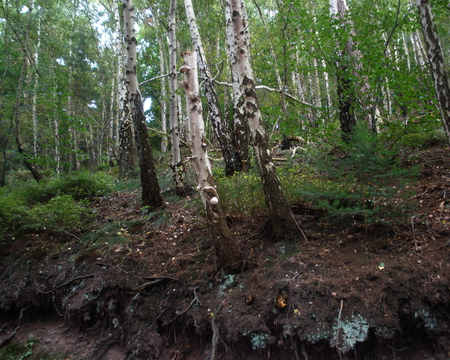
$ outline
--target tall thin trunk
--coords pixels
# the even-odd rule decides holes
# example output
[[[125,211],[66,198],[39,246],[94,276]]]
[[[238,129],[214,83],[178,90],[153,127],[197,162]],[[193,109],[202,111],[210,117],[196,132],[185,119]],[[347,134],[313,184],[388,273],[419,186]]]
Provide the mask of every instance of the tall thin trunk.
[[[78,138],[76,130],[73,125],[75,116],[74,106],[72,94],[73,80],[73,68],[71,63],[68,68],[69,73],[68,77],[68,81],[69,93],[67,100],[67,114],[69,117],[70,126],[69,128],[69,132],[71,139],[71,143],[72,147],[69,156],[72,167],[71,170],[80,171],[80,162],[78,156]],[[74,20],[76,15],[76,11],[78,7],[78,0],[74,0],[73,4],[72,21],[72,30],[74,30]],[[72,35],[70,35],[69,42],[69,58],[72,63],[73,49],[73,42]]]
[[[199,71],[204,80],[204,88],[209,108],[211,123],[223,156],[225,164],[225,171],[226,175],[232,175],[242,169],[241,163],[236,155],[232,145],[232,141],[228,127],[227,122],[223,120],[222,113],[219,101],[207,62],[202,42],[196,21],[192,0],[184,0],[186,13],[186,16],[188,20],[192,43],[197,55]]]
[[[411,62],[410,57],[408,44],[406,36],[404,32],[402,32],[402,36],[403,48],[404,50],[407,63],[407,68],[410,72],[411,68]]]
[[[167,115],[166,117],[167,110],[167,106],[166,99],[167,95],[166,84],[166,79],[164,76],[161,80],[161,98],[160,102],[161,112],[161,130],[163,134],[161,142],[161,147],[160,149],[163,154],[167,151],[167,141],[166,137],[167,129]],[[166,72],[164,60],[163,41],[158,37],[159,50],[160,62],[160,73],[165,74]]]
[[[234,88],[239,87],[239,93],[242,94],[240,100],[237,104],[238,110],[248,121],[250,132],[250,138],[253,145],[253,149],[262,182],[266,205],[272,219],[274,219],[274,236],[283,236],[284,231],[286,235],[290,226],[293,226],[294,222],[289,206],[283,193],[281,187],[280,180],[277,175],[275,166],[273,164],[259,105],[255,90],[254,77],[249,55],[250,49],[248,23],[245,6],[243,0],[227,0],[226,3],[228,44],[230,45],[230,56],[233,72],[236,76],[237,84],[234,84]]]
[[[355,91],[351,71],[351,65],[349,61],[352,51],[352,43],[351,36],[349,36],[346,43],[342,45],[340,39],[336,39],[337,44],[335,64],[336,62],[337,88],[339,116],[343,138],[346,142],[352,139],[353,130],[356,124],[356,119],[354,111],[355,103]],[[330,0],[330,14],[333,19],[338,19],[342,24],[346,22],[346,16],[347,8],[345,0]]]
[[[106,137],[107,139],[107,150],[108,162],[111,167],[114,165],[115,151],[114,131],[116,115],[115,117],[115,107],[117,99],[117,91],[118,87],[116,82],[117,76],[115,79],[113,76],[112,80],[109,99],[109,108],[106,127],[107,127]],[[100,149],[102,143],[100,140],[99,145],[99,149],[98,154],[102,154],[102,151]]]
[[[27,57],[29,53],[28,49],[29,43],[29,38],[32,12],[34,7],[34,0],[31,0],[29,4],[28,19],[28,24],[26,29],[25,36],[23,54],[23,61],[22,68],[19,79],[17,89],[16,102],[14,107],[13,116],[13,121],[15,125],[15,130],[16,140],[18,151],[21,155],[25,165],[32,174],[33,178],[38,182],[42,179],[42,176],[35,165],[30,160],[30,155],[26,151],[21,137],[20,116],[21,101],[23,94],[23,85],[27,71],[27,64],[29,63],[29,59]]]
[[[248,47],[250,43],[249,31],[243,30],[238,39],[235,39],[235,28],[233,15],[229,1],[227,1],[225,9],[226,31],[228,55],[232,64],[231,71],[233,88],[232,95],[234,104],[233,109],[234,141],[234,148],[237,156],[242,166],[242,170],[246,171],[250,168],[249,143],[249,131],[246,116],[240,104],[242,103],[244,94],[242,92],[240,84],[238,67],[233,65],[240,54],[236,53],[239,51],[237,41]],[[233,7],[238,5],[233,3]]]
[[[175,187],[175,191],[181,195],[184,191],[184,170],[181,156],[180,143],[179,108],[180,109],[178,102],[181,98],[176,94],[178,86],[177,77],[177,49],[176,26],[176,12],[177,0],[171,0],[170,4],[168,36],[169,48],[169,90],[170,94],[169,101],[169,121],[171,140],[171,153],[172,157],[171,166]]]
[[[36,70],[34,73],[34,87],[32,99],[32,114],[33,136],[33,156],[36,157],[37,155],[38,149],[37,141],[38,137],[37,110],[37,96],[39,84],[39,76]],[[36,47],[36,50],[34,54],[34,65],[37,71],[39,63],[39,53],[41,41],[41,22],[39,16],[38,22],[38,26],[37,35],[38,39]]]
[[[137,79],[136,68],[137,64],[136,57],[136,47],[137,43],[135,35],[134,9],[133,0],[122,0],[123,6],[124,22],[126,26],[126,40],[127,48],[126,71],[127,86],[131,113],[133,120],[135,137],[138,153],[141,179],[142,195],[142,204],[152,210],[159,208],[164,204],[163,199],[161,195],[156,172],[146,124],[146,118],[144,112],[141,95]]]
[[[419,15],[426,47],[428,60],[430,67],[431,73],[434,83],[442,119],[443,126],[449,142],[450,142],[450,85],[448,76],[446,71],[439,35],[436,30],[434,23],[432,10],[428,0],[417,0]]]
[[[412,33],[412,41],[416,64],[420,66],[424,66],[425,64],[425,56],[424,52],[423,45],[417,32]]]
[[[125,74],[123,67],[126,57],[124,53],[125,48],[123,44],[123,29],[121,25],[119,4],[115,5],[116,33],[117,39],[116,43],[117,59],[117,84],[118,88],[117,92],[118,98],[118,121],[116,133],[117,139],[119,175],[120,179],[125,179],[131,176],[135,164],[134,153],[135,155],[133,136],[134,130],[129,103]]]
[[[202,105],[201,101],[196,68],[197,65],[196,52],[185,52],[183,56],[185,63],[181,70],[185,75],[185,79],[181,84],[186,93],[186,100],[189,122],[189,143],[192,153],[192,159],[197,176],[200,193],[207,217],[213,231],[218,230],[220,234],[220,238],[214,241],[220,263],[227,270],[233,272],[241,271],[243,265],[242,261],[243,255],[237,243],[228,228],[214,182],[207,152],[207,144],[204,129],[204,124],[202,114]]]

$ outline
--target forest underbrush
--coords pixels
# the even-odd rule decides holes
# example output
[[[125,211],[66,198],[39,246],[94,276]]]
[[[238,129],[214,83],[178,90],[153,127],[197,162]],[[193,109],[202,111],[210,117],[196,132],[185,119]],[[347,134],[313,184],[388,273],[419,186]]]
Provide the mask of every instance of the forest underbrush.
[[[181,198],[167,190],[165,194],[166,208],[149,213],[140,206],[140,195],[136,187],[120,184],[121,190],[85,193],[77,184],[78,192],[68,193],[55,182],[45,185],[48,200],[31,205],[13,191],[20,212],[11,211],[0,220],[13,226],[2,232],[0,255],[0,359],[168,359],[398,359],[450,359],[450,155],[448,146],[442,145],[419,150],[410,150],[402,154],[394,172],[378,164],[378,174],[371,167],[374,162],[362,157],[358,168],[353,157],[349,166],[344,162],[320,168],[306,166],[289,151],[274,155],[280,159],[280,176],[299,229],[297,239],[275,242],[267,232],[268,218],[264,211],[264,200],[254,172],[218,179],[219,195],[226,207],[228,226],[246,255],[250,269],[236,274],[226,274],[219,268],[210,232],[197,194]],[[107,188],[110,179],[102,175],[96,179]]]

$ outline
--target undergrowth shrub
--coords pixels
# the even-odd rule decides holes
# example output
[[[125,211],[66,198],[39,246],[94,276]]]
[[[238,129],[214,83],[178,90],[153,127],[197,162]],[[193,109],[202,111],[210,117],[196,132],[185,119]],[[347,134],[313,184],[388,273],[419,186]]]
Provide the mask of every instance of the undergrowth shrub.
[[[22,225],[27,215],[27,211],[28,209],[25,205],[25,200],[19,196],[15,193],[9,192],[7,188],[2,188],[0,191],[0,235],[10,229],[14,230]]]
[[[92,217],[91,210],[88,208],[86,203],[79,203],[70,195],[61,195],[53,197],[48,203],[35,205],[28,213],[29,218],[27,226],[37,230],[42,230],[49,229],[57,232],[68,231],[75,231],[75,232],[84,230],[88,227],[89,221]]]
[[[222,176],[216,178],[217,191],[222,205],[222,209],[226,212],[245,215],[252,215],[265,209],[265,205],[264,196],[261,184],[261,180],[256,170],[252,169],[251,171],[244,173],[237,173],[229,177]]]
[[[101,172],[93,174],[86,172],[81,172],[75,174],[56,177],[37,183],[28,183],[14,189],[22,197],[26,200],[28,204],[44,203],[59,195],[70,195],[76,200],[91,199],[98,196],[104,196],[112,192],[115,180],[113,177]]]
[[[331,154],[326,154],[316,160],[314,166],[317,172],[316,179],[303,187],[299,187],[297,192],[301,198],[316,207],[327,211],[329,220],[354,219],[361,220],[367,223],[378,221],[388,221],[407,217],[412,206],[406,185],[415,179],[417,172],[413,169],[408,169],[400,167],[400,159],[397,155],[398,151],[386,149],[380,141],[366,129],[362,127],[355,129],[354,141],[349,144],[341,143],[338,150]]]

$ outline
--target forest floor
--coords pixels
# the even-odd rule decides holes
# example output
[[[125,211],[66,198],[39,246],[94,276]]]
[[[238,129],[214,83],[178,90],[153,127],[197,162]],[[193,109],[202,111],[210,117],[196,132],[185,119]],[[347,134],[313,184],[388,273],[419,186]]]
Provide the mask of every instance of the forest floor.
[[[450,360],[450,152],[448,147],[435,147],[416,152],[410,161],[420,166],[420,179],[412,185],[418,205],[413,216],[406,223],[366,224],[359,222],[342,225],[327,223],[311,207],[296,205],[292,210],[304,234],[299,234],[297,241],[274,242],[264,231],[268,218],[264,216],[228,217],[229,228],[251,259],[253,267],[239,274],[226,275],[218,268],[208,226],[192,197],[168,203],[167,208],[148,216],[142,214],[137,191],[122,192],[94,200],[97,229],[88,234],[26,233],[0,248],[0,342],[14,344],[0,349],[0,359],[160,359],[164,360],[225,359],[427,359]],[[21,349],[29,354],[25,357],[13,356]]]

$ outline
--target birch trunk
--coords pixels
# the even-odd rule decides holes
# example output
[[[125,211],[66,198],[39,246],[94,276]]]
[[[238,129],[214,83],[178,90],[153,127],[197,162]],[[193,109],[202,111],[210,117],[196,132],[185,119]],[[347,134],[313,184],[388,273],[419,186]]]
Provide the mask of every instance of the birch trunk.
[[[237,157],[232,145],[232,141],[227,123],[223,120],[222,113],[219,101],[207,62],[201,38],[196,21],[195,13],[192,4],[192,0],[184,0],[186,15],[189,25],[190,33],[193,46],[197,54],[198,65],[200,74],[204,80],[204,89],[208,104],[212,128],[218,141],[225,163],[225,171],[226,175],[230,176],[242,170],[242,165]]]
[[[228,55],[230,59],[232,67],[231,70],[233,89],[232,96],[234,104],[233,109],[234,141],[234,147],[238,158],[242,166],[242,171],[247,171],[250,167],[250,159],[248,151],[249,147],[249,131],[246,116],[243,110],[242,106],[238,105],[243,101],[243,95],[240,83],[239,70],[238,66],[233,65],[237,61],[239,48],[237,43],[238,39],[242,44],[249,46],[250,41],[249,32],[247,31],[242,31],[238,38],[235,39],[235,32],[234,19],[231,7],[230,1],[226,1],[225,11],[227,46]],[[233,2],[233,6],[239,6]],[[238,16],[242,16],[240,12]],[[246,17],[244,21],[248,21]]]
[[[136,143],[138,153],[141,179],[142,195],[142,204],[152,210],[160,208],[164,203],[161,195],[155,168],[146,125],[146,118],[144,112],[141,95],[137,79],[136,68],[137,63],[136,58],[136,47],[137,43],[135,35],[134,7],[133,0],[123,0],[123,9],[124,21],[126,28],[126,41],[127,47],[126,70],[127,88],[131,114],[133,120]]]
[[[227,226],[225,218],[213,179],[207,151],[207,144],[205,136],[201,101],[196,68],[197,64],[196,53],[187,52],[182,54],[184,59],[185,63],[181,70],[185,75],[185,79],[180,85],[185,89],[189,126],[189,144],[192,154],[191,158],[193,162],[198,181],[198,186],[208,221],[213,229],[217,229],[220,234],[220,238],[216,241],[215,245],[221,265],[228,271],[232,272],[241,271],[243,265],[242,261],[243,257],[238,244],[237,244]]]
[[[184,179],[184,170],[181,156],[180,145],[179,109],[178,103],[179,99],[177,92],[178,85],[177,78],[177,49],[176,26],[176,14],[177,0],[171,0],[170,4],[168,36],[169,48],[169,90],[170,94],[169,101],[169,121],[171,141],[171,153],[172,157],[171,166],[175,187],[176,194],[183,194],[185,190]]]
[[[166,79],[164,76],[161,80],[161,99],[160,103],[161,109],[161,130],[163,134],[161,142],[161,153],[165,153],[167,150],[167,142],[166,138],[167,130],[167,116],[166,118],[167,109],[166,96],[167,98],[166,83]],[[166,72],[164,60],[163,42],[162,42],[161,38],[158,38],[159,47],[160,65],[160,73],[165,74]]]
[[[13,112],[13,122],[15,125],[15,134],[18,151],[21,155],[23,159],[24,163],[26,167],[31,173],[34,179],[38,182],[42,180],[42,176],[35,165],[30,161],[30,155],[26,153],[26,151],[21,137],[20,116],[21,105],[21,101],[23,94],[23,85],[25,77],[27,70],[27,64],[29,63],[29,59],[27,57],[29,53],[29,49],[28,48],[30,39],[29,38],[31,22],[31,17],[34,6],[34,0],[31,0],[29,4],[28,17],[28,24],[26,28],[23,52],[23,59],[22,68],[19,79],[18,84],[17,90],[16,101]]]
[[[448,76],[445,67],[444,60],[439,35],[436,30],[433,18],[432,10],[428,0],[417,0],[417,5],[425,43],[429,65],[434,83],[444,128],[446,134],[450,143],[450,85]]]
[[[116,46],[118,56],[117,61],[117,68],[118,104],[119,106],[117,134],[118,148],[118,156],[119,176],[122,180],[130,177],[135,165],[134,152],[135,154],[134,147],[133,134],[134,130],[129,103],[125,75],[123,68],[126,57],[124,53],[123,38],[123,29],[121,25],[119,3],[115,8],[116,30],[117,41]]]
[[[336,59],[335,61],[337,70],[337,88],[339,116],[343,138],[347,142],[352,139],[353,130],[356,124],[356,120],[354,112],[355,94],[355,90],[352,81],[350,65],[348,59],[352,54],[352,41],[350,36],[347,42],[342,46],[339,39],[337,39]],[[344,23],[347,10],[345,0],[330,0],[330,14],[333,19],[337,19],[340,23]]]
[[[226,0],[227,25],[227,33],[228,43],[230,47],[230,55],[231,63],[237,82],[232,89],[239,92],[240,96],[240,101],[236,104],[238,112],[244,116],[248,121],[250,132],[250,138],[253,145],[253,149],[262,182],[266,205],[272,219],[274,219],[274,235],[282,237],[283,232],[289,231],[289,226],[293,225],[294,221],[288,204],[281,189],[280,179],[278,178],[268,145],[266,134],[262,120],[260,108],[255,90],[255,86],[252,68],[250,62],[249,51],[250,47],[249,40],[249,32],[245,5],[242,0]]]
[[[37,73],[39,62],[39,53],[41,42],[41,22],[39,16],[38,20],[37,41],[36,50],[34,54],[34,65],[36,69],[34,73],[34,87],[32,101],[32,114],[33,136],[33,156],[37,158],[38,146],[37,142],[38,137],[37,104],[37,96],[39,84],[39,77]]]

